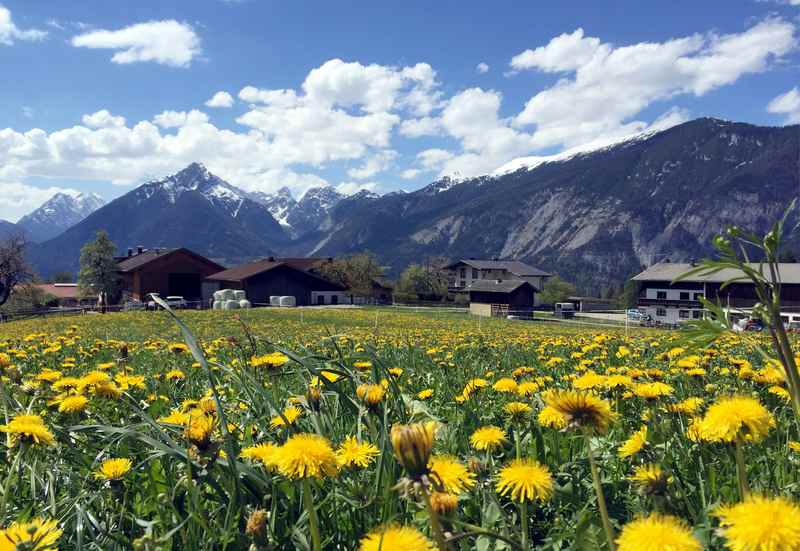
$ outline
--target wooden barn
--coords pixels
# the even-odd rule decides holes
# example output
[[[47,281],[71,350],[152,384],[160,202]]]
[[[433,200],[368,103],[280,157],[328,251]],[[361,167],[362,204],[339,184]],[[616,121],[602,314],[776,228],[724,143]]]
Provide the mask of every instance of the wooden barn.
[[[468,294],[471,312],[478,315],[490,316],[506,314],[510,312],[528,312],[532,310],[535,302],[536,288],[526,280],[475,280],[463,290]]]
[[[327,280],[312,272],[298,267],[303,264],[299,262],[285,261],[281,259],[269,258],[234,267],[206,277],[206,282],[213,285],[213,290],[226,289],[237,289],[244,290],[249,301],[255,305],[268,305],[272,296],[294,296],[297,306],[305,306],[315,304],[342,304],[349,298],[343,287]]]
[[[204,300],[202,289],[204,279],[213,274],[222,271],[224,267],[204,257],[185,248],[166,249],[162,248],[144,249],[140,248],[135,251],[129,249],[128,256],[118,258],[118,272],[122,285],[123,300],[146,301],[150,293],[158,293],[161,297],[180,296],[189,301]]]

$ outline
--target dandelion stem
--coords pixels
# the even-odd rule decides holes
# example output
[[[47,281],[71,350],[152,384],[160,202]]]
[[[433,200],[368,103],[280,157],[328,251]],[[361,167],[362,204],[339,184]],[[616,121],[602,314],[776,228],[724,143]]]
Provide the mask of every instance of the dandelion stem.
[[[741,499],[744,500],[748,498],[750,493],[749,483],[748,483],[743,451],[743,445],[741,437],[737,437],[735,444],[735,454],[737,469],[737,475],[740,494]]]
[[[601,483],[599,472],[590,440],[588,432],[584,432],[586,443],[588,457],[599,509],[601,520],[606,536],[608,544],[608,548],[612,551],[616,550],[613,528],[612,528]]]
[[[312,545],[312,549],[315,551],[321,551],[322,548],[319,527],[319,521],[313,501],[311,489],[311,483],[306,479],[303,483],[303,495],[304,503],[309,519],[309,528],[311,533]]]
[[[529,530],[528,507],[526,499],[522,499],[519,505],[520,514],[521,522],[521,546],[523,551],[527,551],[530,549],[529,544]]]
[[[432,506],[429,491],[425,487],[422,491],[431,526],[431,530],[438,547],[440,551],[448,551],[448,546],[444,537],[438,515]]]

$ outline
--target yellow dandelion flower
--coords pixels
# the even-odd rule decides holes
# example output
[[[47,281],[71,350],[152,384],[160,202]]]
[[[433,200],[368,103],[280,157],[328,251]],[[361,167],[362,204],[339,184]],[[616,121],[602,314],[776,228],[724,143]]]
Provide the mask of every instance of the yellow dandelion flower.
[[[591,430],[600,433],[605,432],[616,416],[612,411],[609,403],[594,394],[575,391],[556,391],[548,393],[545,397],[545,403],[563,415],[567,420],[567,425]]]
[[[182,380],[186,378],[184,372],[178,369],[174,369],[169,371],[164,375],[167,380],[174,381]]]
[[[765,438],[770,430],[775,424],[774,418],[764,406],[756,399],[744,396],[732,396],[721,399],[710,407],[700,423],[700,434],[703,439],[712,442],[733,442],[740,438],[752,442],[757,442]]]
[[[113,481],[122,479],[132,468],[132,461],[127,458],[111,458],[103,461],[98,469],[95,473],[95,478],[106,480]]]
[[[692,415],[696,413],[704,403],[704,399],[697,397],[690,397],[676,404],[669,405],[667,409],[671,412],[676,413],[682,413]]]
[[[541,426],[557,429],[564,429],[567,425],[567,418],[557,410],[550,406],[545,406],[539,413],[537,419]]]
[[[456,511],[458,503],[458,497],[459,496],[444,492],[433,492],[430,497],[431,505],[432,509],[437,513],[441,515],[449,515]]]
[[[391,525],[378,528],[371,532],[360,541],[359,546],[359,551],[436,551],[435,545],[419,531],[412,527]]]
[[[335,452],[326,438],[316,434],[300,433],[290,437],[285,444],[277,449],[275,461],[278,471],[284,476],[291,479],[322,478],[334,476],[338,473],[338,464]]]
[[[537,382],[530,381],[520,382],[517,388],[517,394],[521,397],[527,397],[532,395],[538,391],[540,387]]]
[[[726,541],[726,547],[733,551],[800,551],[800,507],[783,497],[752,496],[744,501],[734,505],[720,507],[712,514],[719,519],[722,534]]]
[[[384,398],[386,390],[382,385],[368,384],[362,384],[357,387],[356,392],[357,397],[369,408],[373,409],[378,407]]]
[[[660,398],[672,395],[675,389],[670,385],[662,382],[655,381],[657,382],[644,383],[638,384],[633,387],[633,391],[636,396],[649,400],[656,400]]]
[[[800,453],[800,442],[795,441],[792,441],[788,442],[788,448],[793,451],[797,453]]]
[[[240,456],[255,461],[260,461],[267,469],[274,469],[277,465],[277,452],[279,447],[271,443],[263,443],[242,449]]]
[[[480,450],[492,451],[502,446],[507,440],[505,431],[497,426],[489,425],[477,429],[471,436],[470,440],[471,444],[475,449]]]
[[[516,392],[518,385],[514,379],[510,378],[502,378],[495,382],[492,388],[498,392],[505,393],[509,393]]]
[[[544,466],[532,459],[525,458],[513,460],[499,471],[496,486],[497,493],[501,495],[510,495],[511,499],[518,502],[538,500],[545,501],[550,498],[553,492],[553,483],[550,471]]]
[[[433,478],[438,481],[444,491],[457,495],[473,487],[475,483],[475,479],[474,474],[469,471],[466,466],[453,457],[447,455],[431,456],[429,463],[430,472]]]
[[[345,439],[336,452],[337,460],[341,466],[350,467],[359,467],[364,468],[369,466],[380,453],[378,448],[373,444],[366,442],[359,442],[355,436],[350,436]]]
[[[510,402],[504,406],[504,410],[513,420],[518,421],[523,419],[529,415],[532,411],[532,407],[527,404],[520,402]]]
[[[35,444],[50,445],[54,443],[55,439],[53,435],[45,425],[41,417],[37,415],[22,414],[14,417],[8,424],[0,425],[0,432],[4,432],[10,434],[14,442],[21,441]]]
[[[628,438],[618,449],[618,456],[623,459],[631,457],[643,449],[647,443],[647,427],[644,426]]]
[[[702,545],[695,537],[687,524],[682,520],[672,516],[659,514],[651,514],[650,516],[632,521],[625,525],[617,541],[618,551],[702,551]]]
[[[89,401],[85,396],[79,395],[75,395],[73,396],[68,396],[60,400],[58,407],[59,412],[68,414],[79,413],[85,410]]]
[[[642,492],[649,495],[654,494],[664,494],[668,486],[672,481],[672,477],[665,473],[659,466],[651,464],[646,464],[635,467],[634,473],[630,478],[639,488]]]
[[[417,393],[417,398],[420,400],[426,400],[432,397],[434,393],[432,389],[425,389]]]
[[[296,406],[290,406],[283,411],[283,418],[279,415],[273,417],[270,421],[270,427],[273,429],[279,428],[285,426],[287,421],[289,425],[293,425],[302,414],[303,410]],[[285,417],[286,421],[283,421]]]
[[[215,426],[215,419],[201,412],[198,414],[190,414],[190,420],[184,430],[184,436],[199,449],[205,449],[210,442]]]
[[[24,550],[29,551],[52,551],[57,549],[58,540],[62,534],[62,530],[58,528],[57,520],[44,520],[35,518],[27,522],[14,522],[7,528],[0,530],[0,551]]]
[[[253,357],[248,362],[251,367],[258,368],[276,369],[288,363],[289,357],[278,351],[267,354]]]

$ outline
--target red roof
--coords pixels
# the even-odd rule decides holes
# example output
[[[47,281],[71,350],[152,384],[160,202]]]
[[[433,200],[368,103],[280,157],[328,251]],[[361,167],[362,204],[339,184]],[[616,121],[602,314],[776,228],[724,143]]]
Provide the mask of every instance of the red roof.
[[[52,295],[60,299],[77,299],[81,296],[77,284],[71,283],[51,283],[47,284],[36,284],[34,285],[45,293]]]

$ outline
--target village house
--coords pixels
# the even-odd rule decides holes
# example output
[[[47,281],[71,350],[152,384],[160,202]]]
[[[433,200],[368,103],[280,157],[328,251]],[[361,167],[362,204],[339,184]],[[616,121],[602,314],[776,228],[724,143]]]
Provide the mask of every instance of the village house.
[[[209,294],[222,289],[233,289],[244,290],[249,301],[256,306],[269,305],[271,296],[293,296],[297,306],[343,304],[351,303],[351,297],[346,292],[345,288],[322,277],[315,272],[315,268],[330,259],[318,259],[278,258],[271,257],[238,266],[207,276],[205,286]]]
[[[208,301],[208,296],[203,295],[203,282],[206,277],[224,270],[224,267],[186,248],[174,248],[170,249],[160,248],[146,249],[139,247],[135,251],[129,248],[127,256],[117,258],[117,268],[121,283],[123,301],[147,301],[149,294],[155,293],[164,298],[168,296],[181,296],[188,302],[199,301]]]
[[[49,305],[65,308],[83,306],[93,306],[97,303],[97,298],[96,294],[91,296],[84,296],[76,283],[42,283],[44,284],[33,284],[50,299]]]
[[[500,281],[510,280],[525,281],[531,284],[537,292],[542,291],[545,282],[553,275],[528,264],[515,260],[497,260],[462,259],[444,267],[449,272],[449,291],[455,293],[462,292],[475,281],[482,280]]]
[[[701,276],[696,275],[676,283],[672,283],[676,278],[694,268],[697,264],[664,262],[653,265],[631,279],[639,284],[637,306],[640,311],[649,316],[656,322],[667,324],[675,324],[703,317],[703,306],[699,299],[704,297],[729,309],[747,313],[758,301],[754,285],[746,281],[740,281],[721,288],[724,282],[744,275],[740,270],[725,269],[713,274]],[[781,283],[781,296],[782,310],[789,312],[800,312],[800,263],[780,263],[779,268]],[[753,265],[757,270],[759,264]]]

